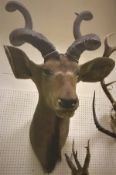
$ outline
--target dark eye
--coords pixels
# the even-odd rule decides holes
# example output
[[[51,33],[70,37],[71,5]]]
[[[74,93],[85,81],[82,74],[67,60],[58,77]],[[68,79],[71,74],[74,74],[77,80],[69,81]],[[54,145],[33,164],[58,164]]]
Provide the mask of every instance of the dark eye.
[[[43,68],[45,69],[42,69],[42,73],[44,76],[48,76],[53,75],[53,72],[51,70],[47,69]]]

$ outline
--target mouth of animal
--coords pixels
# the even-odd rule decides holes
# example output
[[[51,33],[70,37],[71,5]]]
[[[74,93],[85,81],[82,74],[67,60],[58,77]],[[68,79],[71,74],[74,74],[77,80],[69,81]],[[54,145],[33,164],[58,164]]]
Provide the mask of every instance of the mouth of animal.
[[[74,114],[76,109],[60,109],[56,111],[56,115],[60,118],[71,118]]]

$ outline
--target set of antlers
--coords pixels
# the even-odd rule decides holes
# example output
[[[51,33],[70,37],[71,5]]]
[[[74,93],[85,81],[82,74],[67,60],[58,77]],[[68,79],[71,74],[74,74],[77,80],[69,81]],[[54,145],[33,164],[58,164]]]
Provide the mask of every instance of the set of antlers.
[[[115,133],[116,125],[116,102],[109,90],[108,87],[109,86],[113,84],[114,83],[116,83],[116,81],[112,81],[112,82],[106,84],[104,78],[100,83],[103,90],[107,97],[111,103],[112,107],[111,114],[111,127],[113,131],[113,132],[110,131],[102,127],[99,123],[96,116],[95,107],[95,93],[94,91],[93,104],[93,112],[94,122],[99,131],[100,131],[116,139],[116,131]],[[107,36],[104,41],[104,47],[105,45],[104,50],[103,57],[105,57],[109,59],[110,59],[109,57],[115,50],[116,52],[116,47],[113,47],[109,46],[108,42],[108,38],[114,34],[111,34]]]
[[[87,151],[86,154],[85,160],[83,166],[81,165],[78,159],[77,150],[76,152],[74,146],[74,142],[73,140],[72,149],[72,153],[70,158],[68,155],[69,154],[65,154],[66,161],[70,169],[71,169],[72,175],[89,175],[88,168],[89,168],[90,158],[90,150],[89,146],[90,148],[89,141],[88,139],[88,143],[86,147],[85,147]],[[74,165],[72,158],[74,159],[75,163]]]

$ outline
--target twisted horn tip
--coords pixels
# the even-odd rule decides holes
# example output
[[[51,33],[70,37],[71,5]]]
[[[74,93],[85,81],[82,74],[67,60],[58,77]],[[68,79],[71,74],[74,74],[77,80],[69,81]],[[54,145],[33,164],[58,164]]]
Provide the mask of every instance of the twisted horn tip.
[[[93,14],[89,11],[87,10],[85,11],[84,11],[80,13],[75,12],[76,15],[79,16],[84,20],[91,20],[93,18]]]
[[[12,12],[18,9],[16,7],[19,3],[15,1],[10,1],[6,4],[5,8],[7,11]]]

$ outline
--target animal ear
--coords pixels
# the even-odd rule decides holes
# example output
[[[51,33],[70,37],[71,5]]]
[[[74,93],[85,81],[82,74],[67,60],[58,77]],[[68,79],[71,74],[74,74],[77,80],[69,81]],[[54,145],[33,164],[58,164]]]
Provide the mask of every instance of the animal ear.
[[[99,57],[101,58],[97,58],[84,64],[80,66],[79,76],[79,80],[86,82],[97,82],[103,80],[113,69],[115,65],[115,62],[113,60],[106,57]]]
[[[4,46],[5,50],[5,52],[7,56],[13,72],[16,78],[26,79],[31,77],[30,64],[30,62],[26,54],[21,50],[17,48],[10,46]]]

